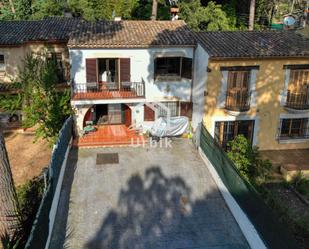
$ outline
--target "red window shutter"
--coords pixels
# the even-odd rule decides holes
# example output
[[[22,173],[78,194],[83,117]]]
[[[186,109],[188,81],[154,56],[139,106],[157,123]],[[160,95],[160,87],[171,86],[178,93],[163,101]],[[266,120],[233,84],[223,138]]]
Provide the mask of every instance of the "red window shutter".
[[[86,59],[86,82],[89,83],[97,82],[97,59],[93,58],[89,59]]]
[[[130,58],[120,58],[120,81],[123,82],[130,82],[131,80],[131,75],[130,70],[131,72],[130,63]]]
[[[191,119],[192,118],[192,114],[193,104],[192,102],[181,102],[181,116],[185,116]]]
[[[144,105],[144,121],[154,121],[155,119],[155,114],[154,110],[153,110],[149,107],[146,105]]]

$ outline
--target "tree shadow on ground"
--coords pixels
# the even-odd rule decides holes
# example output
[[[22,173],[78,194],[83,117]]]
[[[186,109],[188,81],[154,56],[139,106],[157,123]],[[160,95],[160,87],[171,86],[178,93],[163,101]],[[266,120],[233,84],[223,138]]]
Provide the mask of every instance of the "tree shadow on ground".
[[[181,177],[168,177],[164,175],[159,167],[153,167],[145,171],[145,176],[135,175],[130,178],[125,189],[122,189],[119,195],[118,208],[110,211],[104,219],[100,228],[96,233],[86,244],[83,248],[92,249],[120,249],[125,248],[136,249],[169,248],[167,249],[184,248],[249,248],[249,247],[234,219],[228,210],[219,192],[215,191],[207,194],[202,200],[193,200],[192,195],[192,191]]]

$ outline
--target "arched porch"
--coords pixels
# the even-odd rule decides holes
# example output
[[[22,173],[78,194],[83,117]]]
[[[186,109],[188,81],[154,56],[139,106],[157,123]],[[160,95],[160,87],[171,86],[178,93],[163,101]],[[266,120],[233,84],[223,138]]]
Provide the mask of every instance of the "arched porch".
[[[140,143],[144,143],[144,137],[135,130],[130,127],[133,122],[132,119],[132,108],[134,107],[129,104],[99,104],[86,107],[89,109],[83,111],[83,117],[80,128],[82,131],[80,134],[77,144],[80,147],[107,146],[114,145],[127,145]],[[85,129],[86,126],[95,128],[95,131],[85,132],[88,129]]]

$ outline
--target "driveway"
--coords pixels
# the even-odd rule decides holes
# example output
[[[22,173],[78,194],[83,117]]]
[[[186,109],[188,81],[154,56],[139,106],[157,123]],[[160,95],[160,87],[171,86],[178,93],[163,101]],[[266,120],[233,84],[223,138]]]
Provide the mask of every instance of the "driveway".
[[[71,151],[61,195],[57,216],[52,238],[50,249],[68,248],[107,249],[189,249],[197,248],[226,249],[230,248],[239,249],[249,248],[248,244],[236,222],[225,203],[207,168],[189,140],[181,139],[174,139],[171,148],[135,148],[129,147],[75,150]],[[100,165],[96,163],[98,153],[118,153],[119,163]]]

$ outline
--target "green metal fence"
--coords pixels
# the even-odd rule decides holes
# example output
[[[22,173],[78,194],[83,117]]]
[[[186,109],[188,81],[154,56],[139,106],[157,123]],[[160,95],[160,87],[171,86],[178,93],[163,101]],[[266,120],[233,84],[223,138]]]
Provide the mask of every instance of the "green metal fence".
[[[66,120],[59,134],[59,138],[54,148],[48,170],[48,184],[46,190],[44,194],[38,211],[29,237],[26,245],[24,249],[44,249],[49,233],[49,215],[56,189],[61,169],[69,143],[72,137],[72,131],[73,121],[72,116]]]
[[[256,229],[267,247],[271,249],[295,249],[299,248],[294,238],[291,233],[287,228],[285,224],[281,222],[276,214],[268,207],[252,185],[244,178],[240,174],[233,162],[229,159],[227,155],[217,142],[212,137],[204,126],[201,126],[200,139],[199,143],[201,148],[211,163],[212,163],[221,179],[238,204],[240,206]]]

